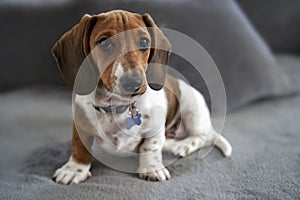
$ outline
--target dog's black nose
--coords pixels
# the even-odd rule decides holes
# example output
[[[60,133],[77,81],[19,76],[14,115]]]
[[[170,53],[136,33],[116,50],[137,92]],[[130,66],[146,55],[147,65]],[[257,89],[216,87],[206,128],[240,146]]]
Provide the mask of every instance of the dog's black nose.
[[[133,92],[139,89],[142,85],[143,81],[141,77],[137,75],[125,75],[121,77],[120,82],[123,88],[126,92]]]

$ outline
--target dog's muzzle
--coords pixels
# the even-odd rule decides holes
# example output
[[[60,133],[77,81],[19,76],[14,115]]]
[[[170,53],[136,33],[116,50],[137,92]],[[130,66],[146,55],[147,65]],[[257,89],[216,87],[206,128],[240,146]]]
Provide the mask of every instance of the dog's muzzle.
[[[130,93],[131,94],[140,89],[143,83],[143,80],[141,76],[137,75],[130,75],[126,74],[121,77],[120,82],[122,87],[126,93]]]

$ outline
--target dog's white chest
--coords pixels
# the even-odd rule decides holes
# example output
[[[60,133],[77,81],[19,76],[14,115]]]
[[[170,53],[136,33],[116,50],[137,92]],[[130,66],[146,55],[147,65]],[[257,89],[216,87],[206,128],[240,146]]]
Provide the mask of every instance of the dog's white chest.
[[[161,128],[164,128],[167,108],[167,104],[164,91],[155,91],[147,90],[147,92],[136,100],[136,106],[139,110],[141,115],[141,125],[136,124],[129,128],[126,123],[126,119],[130,118],[129,110],[127,110],[123,113],[119,114],[109,113],[102,113],[94,109],[92,105],[95,101],[91,97],[93,96],[77,96],[75,100],[76,103],[75,108],[77,107],[82,110],[82,114],[77,116],[81,118],[75,121],[86,131],[94,132],[92,134],[96,139],[97,143],[107,152],[121,156],[125,156],[138,152],[138,147],[143,138],[153,136],[158,133]]]
[[[99,124],[97,131],[97,135],[105,141],[100,143],[100,144],[106,151],[111,153],[121,155],[119,154],[124,154],[127,152],[137,152],[137,148],[142,139],[141,130],[145,123],[143,120],[141,125],[136,125],[127,130],[126,125],[126,119],[131,116],[126,112],[121,114],[104,113],[106,114],[101,113],[97,113],[97,116]]]

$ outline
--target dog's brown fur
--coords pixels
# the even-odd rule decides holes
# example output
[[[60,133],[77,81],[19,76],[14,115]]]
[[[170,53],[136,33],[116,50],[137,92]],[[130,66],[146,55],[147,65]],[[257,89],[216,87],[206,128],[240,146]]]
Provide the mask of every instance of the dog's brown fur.
[[[80,22],[69,31],[64,34],[51,50],[57,60],[60,70],[68,86],[72,88],[77,74],[81,64],[88,55],[92,53],[93,63],[97,66],[101,76],[98,84],[99,88],[104,86],[107,90],[112,92],[114,87],[114,78],[111,74],[113,69],[114,62],[114,58],[123,53],[117,51],[110,54],[97,50],[96,46],[101,39],[112,37],[125,31],[132,30],[131,34],[120,35],[117,39],[117,43],[126,48],[122,50],[128,53],[122,56],[122,61],[128,69],[129,73],[137,73],[143,77],[143,86],[134,94],[143,94],[147,87],[147,79],[151,89],[159,90],[164,86],[166,91],[168,102],[168,116],[166,122],[166,127],[169,127],[176,122],[179,115],[179,103],[178,99],[180,95],[177,80],[169,76],[166,76],[166,67],[157,66],[155,64],[148,69],[148,64],[152,62],[167,65],[171,47],[168,41],[160,31],[155,29],[147,31],[147,27],[157,27],[150,15],[146,14],[142,15],[123,11],[116,11],[93,16],[87,15],[83,16]],[[73,124],[72,151],[72,155],[75,160],[80,163],[87,164],[91,163],[92,157],[90,153],[86,148],[79,137],[76,127]],[[136,48],[136,38],[146,37],[151,38],[151,47],[163,46],[165,50],[159,50],[152,48],[144,52]],[[129,49],[137,49],[132,51]]]
[[[73,122],[73,126],[72,143],[72,156],[75,161],[82,164],[87,164],[91,163],[92,159],[92,157],[91,153],[87,150],[80,137],[76,128],[75,124]]]
[[[232,148],[229,142],[212,128],[209,111],[201,93],[193,92],[193,88],[183,82],[166,75],[171,48],[169,41],[159,29],[148,14],[141,15],[118,10],[94,16],[85,15],[78,24],[65,34],[61,38],[54,46],[52,50],[64,78],[68,85],[78,94],[74,119],[72,145],[72,155],[68,162],[56,171],[54,175],[56,182],[65,184],[78,183],[85,180],[91,176],[90,170],[92,158],[90,150],[94,137],[109,152],[128,155],[132,152],[139,152],[139,166],[137,170],[140,178],[154,181],[159,180],[167,180],[172,177],[162,162],[162,150],[170,152],[183,157],[205,146],[212,145],[216,140],[216,145],[222,150],[225,156],[231,156]],[[146,135],[159,129],[159,134],[151,135],[151,137],[141,138],[136,137],[129,141],[127,136],[123,138],[124,132],[118,129],[117,123],[112,123],[114,118],[122,121],[125,128],[129,113],[121,113],[117,116],[102,112],[97,117],[98,123],[100,123],[107,141],[98,130],[99,125],[93,124],[92,115],[95,110],[101,111],[97,105],[108,106],[108,102],[116,106],[128,104],[128,99],[133,107],[135,101],[137,106],[144,114],[143,119],[155,119],[144,126],[132,130],[133,134],[138,135],[145,131]],[[166,118],[160,120],[159,115],[151,114],[151,109],[157,105],[163,106],[161,110],[167,111]],[[83,79],[78,83],[76,77],[83,62],[89,64],[82,70],[87,72]],[[134,86],[131,94],[126,93],[126,81],[135,78]],[[184,139],[178,140],[177,133],[188,133]],[[129,150],[124,152],[119,152],[120,147]],[[164,86],[164,91],[158,92],[153,90],[161,90]],[[146,91],[147,83],[151,89]],[[90,94],[84,97],[80,94]],[[122,147],[122,137],[125,142]],[[194,107],[195,100],[198,106]]]

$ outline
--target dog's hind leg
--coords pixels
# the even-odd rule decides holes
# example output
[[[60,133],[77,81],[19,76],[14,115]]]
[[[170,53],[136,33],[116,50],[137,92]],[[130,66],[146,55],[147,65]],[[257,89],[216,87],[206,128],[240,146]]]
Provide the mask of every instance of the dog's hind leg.
[[[196,90],[182,81],[179,81],[179,83],[181,94],[180,102],[182,123],[187,136],[186,138],[180,140],[167,138],[165,142],[163,150],[170,152],[178,156],[184,157],[197,150],[203,147],[213,145],[215,144],[223,153],[226,157],[231,155],[232,148],[228,141],[214,130],[211,123],[209,111],[207,107],[206,103],[202,95]]]

